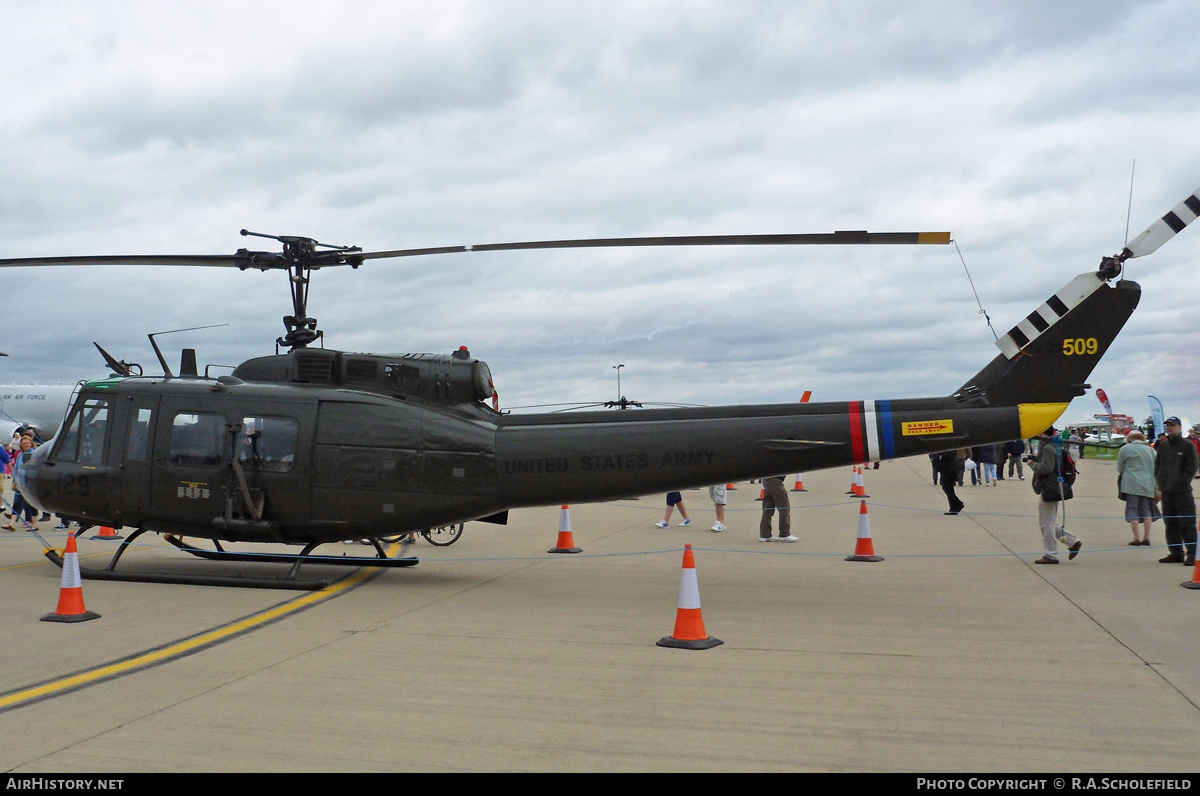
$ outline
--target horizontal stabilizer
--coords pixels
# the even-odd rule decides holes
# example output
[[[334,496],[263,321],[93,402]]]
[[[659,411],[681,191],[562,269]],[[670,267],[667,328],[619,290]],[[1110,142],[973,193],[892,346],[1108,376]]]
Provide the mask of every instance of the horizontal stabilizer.
[[[841,442],[814,440],[778,439],[767,439],[762,442],[763,447],[773,450],[777,450],[794,451],[822,447],[826,448],[831,447],[843,446],[846,444]]]

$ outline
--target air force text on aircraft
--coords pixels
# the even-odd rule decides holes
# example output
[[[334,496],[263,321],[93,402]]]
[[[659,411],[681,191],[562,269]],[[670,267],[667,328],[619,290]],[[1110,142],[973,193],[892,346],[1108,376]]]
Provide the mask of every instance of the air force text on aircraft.
[[[579,457],[577,464],[579,469],[584,471],[644,469],[650,466],[650,455],[645,453],[629,453],[605,455],[587,455]],[[571,461],[565,457],[547,457],[541,458],[510,460],[504,463],[506,473],[511,475],[520,474],[567,472],[571,470]],[[667,452],[655,456],[659,467],[710,465],[715,457],[715,450],[688,450]]]
[[[1047,790],[1051,779],[991,778],[918,778],[916,784],[917,790]],[[1187,779],[1157,779],[1137,777],[1111,778],[1107,777],[1073,777],[1069,779],[1069,789],[1074,790],[1192,790],[1192,781]],[[1059,777],[1052,780],[1052,790],[1065,790],[1068,786],[1066,778]]]

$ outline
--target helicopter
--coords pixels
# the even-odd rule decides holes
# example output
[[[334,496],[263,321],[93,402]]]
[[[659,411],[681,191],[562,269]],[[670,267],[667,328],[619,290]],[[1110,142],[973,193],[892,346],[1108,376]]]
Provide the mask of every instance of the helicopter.
[[[998,339],[999,355],[947,397],[530,414],[499,412],[491,371],[465,347],[447,354],[371,354],[312,347],[323,335],[306,311],[311,272],[328,267],[360,268],[367,260],[501,250],[653,246],[949,244],[951,233],[835,233],[579,239],[363,252],[358,246],[329,246],[309,238],[263,235],[282,244],[282,252],[238,250],[234,255],[80,256],[0,260],[0,267],[113,264],[215,266],[288,272],[292,306],[274,354],[255,357],[216,379],[198,372],[194,350],[184,349],[179,374],[173,373],[153,337],[149,337],[164,374],[153,377],[98,347],[112,374],[83,384],[55,440],[24,455],[16,477],[22,494],[38,508],[89,526],[134,527],[105,569],[82,569],[84,578],[318,590],[327,581],[297,577],[302,563],[408,567],[418,559],[388,557],[378,539],[475,520],[503,524],[515,508],[589,502],[897,458],[1036,436],[1091,386],[1085,382],[1138,304],[1142,290],[1121,277],[1125,260],[1150,254],[1200,214],[1199,189],[1097,268],[1074,278]],[[170,543],[203,559],[291,563],[285,578],[218,577],[172,572],[118,572],[117,563],[131,541],[146,532],[162,534]],[[322,543],[370,539],[376,556],[322,556],[314,552]],[[241,542],[303,545],[299,553],[240,554],[222,545]],[[213,540],[212,551],[183,541],[186,537]]]

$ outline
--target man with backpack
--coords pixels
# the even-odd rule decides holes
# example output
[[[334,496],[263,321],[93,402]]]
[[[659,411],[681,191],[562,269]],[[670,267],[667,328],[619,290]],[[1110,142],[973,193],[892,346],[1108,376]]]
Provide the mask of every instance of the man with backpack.
[[[1069,559],[1074,559],[1083,545],[1080,539],[1057,523],[1057,516],[1061,503],[1073,497],[1073,485],[1077,472],[1073,461],[1055,428],[1050,427],[1039,438],[1039,448],[1036,460],[1031,461],[1033,491],[1040,496],[1039,507],[1039,519],[1044,545],[1044,555],[1033,563],[1055,565],[1059,563],[1057,546],[1059,539],[1068,546]]]

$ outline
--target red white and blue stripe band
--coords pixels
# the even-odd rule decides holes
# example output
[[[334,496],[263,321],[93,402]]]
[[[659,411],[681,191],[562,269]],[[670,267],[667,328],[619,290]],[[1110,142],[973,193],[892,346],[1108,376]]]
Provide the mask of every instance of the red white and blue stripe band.
[[[858,401],[848,403],[851,443],[854,462],[859,463],[894,458],[895,454],[895,434],[891,401]]]

